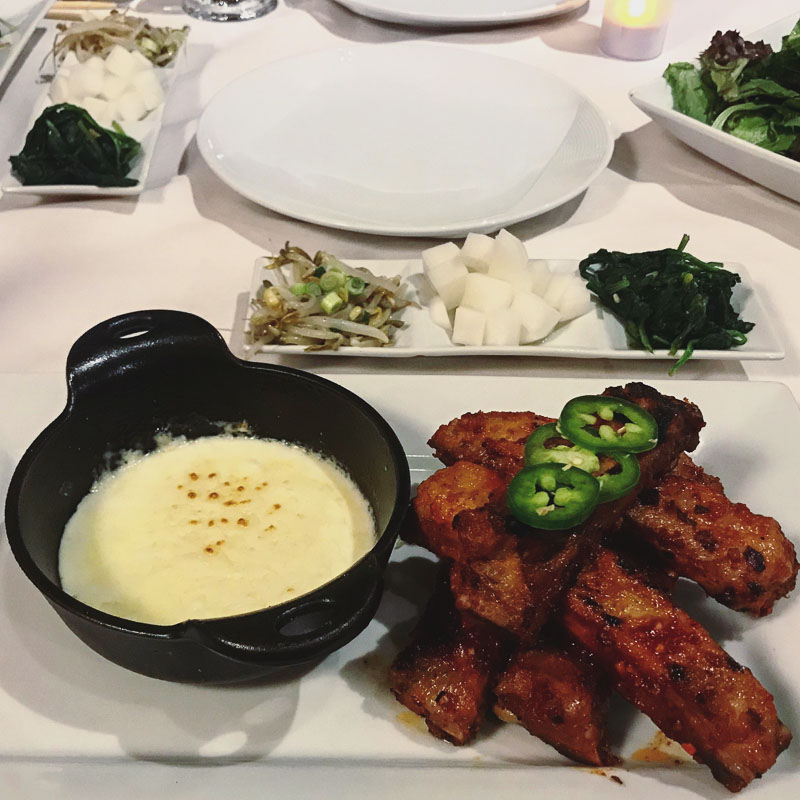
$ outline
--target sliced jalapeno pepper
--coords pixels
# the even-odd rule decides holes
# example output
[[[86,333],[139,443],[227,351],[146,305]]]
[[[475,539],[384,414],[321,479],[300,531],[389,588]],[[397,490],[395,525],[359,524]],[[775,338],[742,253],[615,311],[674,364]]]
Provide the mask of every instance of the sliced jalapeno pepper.
[[[609,502],[627,494],[638,482],[640,475],[638,459],[630,453],[595,453],[575,445],[559,433],[554,422],[537,428],[526,441],[524,458],[526,465],[546,463],[565,464],[594,474],[600,484],[599,503]],[[608,459],[615,461],[614,466],[601,472],[601,468],[605,467]],[[601,457],[606,462],[601,465]]]
[[[600,488],[598,480],[589,473],[574,467],[565,467],[559,464],[545,463],[523,468],[510,482],[507,492],[507,504],[512,514],[521,522],[532,527],[549,530],[562,530],[574,527],[584,521],[596,506]]]
[[[640,467],[637,457],[630,453],[617,453],[615,454],[603,454],[614,460],[619,467],[619,470],[607,471],[596,476],[600,484],[600,491],[598,503],[609,502],[625,495],[637,484],[640,476]]]
[[[652,449],[658,442],[657,423],[650,413],[633,403],[619,398],[600,396],[581,396],[570,400],[565,406],[557,423],[559,432],[577,445],[593,451],[609,453],[628,452],[638,453]]]
[[[600,468],[600,464],[597,454],[586,449],[576,446],[563,437],[558,431],[554,422],[537,428],[526,440],[524,455],[525,465],[533,465],[543,463],[553,463],[570,465],[591,473],[597,472]],[[553,446],[547,448],[547,443],[553,440],[558,440]]]

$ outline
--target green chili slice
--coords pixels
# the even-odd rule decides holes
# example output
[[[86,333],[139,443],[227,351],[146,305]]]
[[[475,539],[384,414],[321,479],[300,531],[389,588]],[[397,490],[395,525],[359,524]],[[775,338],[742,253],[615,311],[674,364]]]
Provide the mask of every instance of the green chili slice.
[[[625,495],[638,483],[640,472],[638,460],[632,453],[595,453],[575,445],[559,433],[555,422],[537,428],[526,441],[524,456],[525,464],[529,466],[544,463],[553,463],[571,466],[593,474],[600,483],[599,503],[609,502]],[[602,472],[601,457],[606,463],[610,459],[615,462],[613,467]]]
[[[638,453],[652,449],[658,442],[658,428],[655,420],[650,413],[633,403],[619,398],[600,396],[581,396],[571,400],[565,405],[558,422],[559,432],[577,445],[593,451],[611,454],[622,452]]]
[[[551,463],[543,463],[523,468],[510,482],[507,492],[507,504],[512,514],[521,522],[532,527],[548,530],[563,530],[571,528],[583,522],[596,506],[600,490],[600,484],[594,476],[580,469]]]
[[[629,493],[638,483],[640,475],[640,467],[637,457],[631,453],[617,453],[612,455],[604,454],[613,459],[619,468],[596,475],[600,485],[600,491],[598,503],[603,503],[615,500]]]
[[[576,467],[590,473],[599,472],[600,464],[597,454],[586,449],[576,446],[563,437],[558,431],[555,422],[537,428],[526,441],[524,455],[525,465],[532,465],[543,463],[557,463]],[[552,446],[548,447],[549,442]]]

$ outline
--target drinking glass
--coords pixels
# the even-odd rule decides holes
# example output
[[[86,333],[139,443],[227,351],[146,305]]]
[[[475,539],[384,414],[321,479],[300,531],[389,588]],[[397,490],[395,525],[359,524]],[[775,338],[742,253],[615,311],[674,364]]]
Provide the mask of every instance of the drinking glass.
[[[258,18],[274,10],[277,5],[277,0],[183,0],[182,9],[189,15],[202,20],[211,21],[241,21]]]

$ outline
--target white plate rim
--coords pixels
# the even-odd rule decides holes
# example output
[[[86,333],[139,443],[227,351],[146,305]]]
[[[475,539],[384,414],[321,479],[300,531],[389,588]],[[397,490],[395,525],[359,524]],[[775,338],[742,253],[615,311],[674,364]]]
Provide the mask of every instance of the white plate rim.
[[[442,224],[410,226],[403,224],[393,225],[387,222],[354,221],[349,218],[337,218],[335,214],[311,214],[296,211],[272,199],[265,201],[263,197],[247,188],[224,171],[206,143],[209,111],[216,98],[236,82],[248,80],[259,74],[268,72],[274,64],[283,63],[290,59],[302,60],[306,57],[319,57],[319,50],[278,60],[245,73],[222,89],[210,100],[199,119],[195,139],[203,159],[213,173],[224,183],[243,197],[261,206],[291,218],[332,228],[368,234],[414,237],[421,236],[439,237],[465,235],[469,231],[490,232],[545,213],[563,205],[584,192],[606,168],[611,159],[615,144],[615,138],[610,120],[591,99],[557,76],[530,64],[505,57],[466,49],[456,45],[416,41],[409,41],[383,45],[364,44],[324,50],[334,60],[341,53],[389,47],[400,49],[433,48],[473,53],[478,58],[498,59],[516,64],[519,69],[538,72],[566,87],[595,115],[605,134],[605,149],[588,177],[548,203],[514,213],[506,212],[482,218]]]
[[[449,343],[425,347],[400,346],[382,347],[348,347],[337,350],[307,352],[302,345],[264,345],[256,351],[249,349],[244,340],[250,312],[241,329],[242,341],[237,343],[250,361],[262,361],[273,355],[387,358],[488,356],[512,356],[628,360],[653,360],[674,362],[677,358],[662,348],[651,353],[628,347],[619,349],[611,347],[579,347],[548,344],[548,336],[540,343],[512,346],[465,346]],[[755,316],[765,339],[776,343],[775,348],[747,349],[749,341],[743,347],[726,350],[695,350],[691,360],[703,361],[712,360],[730,361],[779,360],[785,359],[785,351],[769,315],[765,311],[751,276],[743,264],[728,262],[725,266],[741,276],[740,290],[749,289],[750,293],[741,312],[744,317]],[[407,270],[406,281],[412,276],[422,274],[422,261],[415,259],[347,259],[347,263],[354,267],[365,267],[377,275],[395,274]],[[257,264],[253,270],[248,300],[252,299],[269,270]],[[577,271],[578,259],[544,259],[551,264],[573,264]],[[619,322],[609,315],[607,325],[620,326]]]
[[[475,27],[509,25],[542,19],[570,12],[578,9],[587,4],[590,0],[558,0],[550,4],[516,12],[499,12],[483,14],[456,14],[446,15],[438,14],[434,11],[426,13],[405,12],[382,8],[380,3],[373,0],[335,0],[340,4],[357,14],[382,21],[425,27]]]
[[[654,87],[666,85],[666,79],[661,75],[628,91],[630,101],[654,120],[660,117],[673,121],[680,127],[684,127],[718,143],[727,148],[783,168],[800,176],[800,162],[771,151],[702,122],[677,110],[672,106],[659,105],[643,96],[646,91]],[[786,23],[791,27],[798,21],[798,14],[793,14],[776,21],[754,32],[745,34],[745,39],[753,41],[764,37],[764,32]],[[689,63],[696,63],[697,59],[693,58]]]
[[[17,29],[20,37],[6,50],[6,56],[0,64],[0,84],[2,84],[14,64],[45,14],[50,4],[50,0],[39,0],[39,4],[33,3],[23,17],[21,22],[17,23]]]
[[[104,187],[76,184],[23,185],[12,173],[10,167],[6,172],[0,187],[1,193],[46,196],[106,197],[135,196],[141,194],[146,187],[147,179],[163,122],[164,113],[171,89],[177,79],[180,69],[179,61],[185,58],[186,42],[184,42],[174,60],[164,67],[156,67],[156,73],[160,78],[165,100],[140,122],[147,122],[147,131],[139,141],[142,147],[141,159],[134,166],[132,172],[138,172],[137,182],[133,186],[121,187]],[[20,137],[21,142],[15,152],[21,150],[26,135],[43,110],[51,104],[48,99],[49,93],[49,84],[43,89],[33,106],[33,110]]]

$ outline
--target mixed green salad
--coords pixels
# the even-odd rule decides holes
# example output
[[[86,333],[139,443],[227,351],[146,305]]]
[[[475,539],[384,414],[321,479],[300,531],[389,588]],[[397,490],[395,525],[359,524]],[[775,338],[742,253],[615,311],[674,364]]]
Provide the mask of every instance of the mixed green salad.
[[[737,31],[716,32],[708,48],[699,56],[699,65],[683,62],[669,64],[664,75],[671,89],[675,109],[693,118],[771,151],[800,160],[800,20],[782,39],[781,48],[777,51],[763,41],[751,42],[744,40]]]

